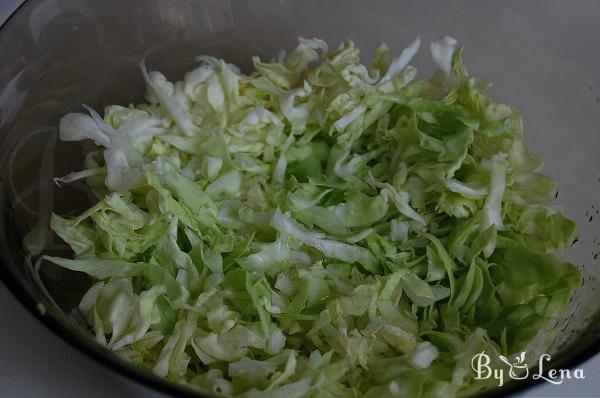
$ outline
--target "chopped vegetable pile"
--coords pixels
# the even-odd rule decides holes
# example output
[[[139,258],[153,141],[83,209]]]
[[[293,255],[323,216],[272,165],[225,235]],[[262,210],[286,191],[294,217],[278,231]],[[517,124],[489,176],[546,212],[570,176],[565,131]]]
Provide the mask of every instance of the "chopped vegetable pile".
[[[489,84],[467,73],[456,40],[446,37],[432,42],[431,51],[438,70],[429,80],[415,80],[417,71],[409,63],[421,44],[418,38],[395,59],[386,45],[378,47],[370,67],[359,63],[359,49],[349,40],[332,52],[321,39],[300,39],[296,49],[269,62],[253,57],[254,71],[248,75],[222,60],[207,56],[198,56],[199,66],[176,83],[142,65],[148,104],[105,107],[103,118],[92,109],[62,117],[59,136],[65,141],[93,140],[100,148],[86,157],[86,169],[55,180],[62,184],[85,178],[100,198],[98,203],[74,219],[53,214],[50,227],[74,250],[75,259],[43,256],[49,261],[97,279],[78,305],[99,343],[127,359],[160,375],[210,393],[240,397],[444,397],[467,394],[482,386],[471,371],[471,356],[484,350],[493,358],[518,352],[551,336],[548,322],[560,316],[581,280],[577,267],[559,260],[552,254],[573,244],[577,225],[547,204],[555,197],[557,182],[541,173],[542,161],[531,153],[524,139],[520,114],[512,107],[494,102],[484,93]]]

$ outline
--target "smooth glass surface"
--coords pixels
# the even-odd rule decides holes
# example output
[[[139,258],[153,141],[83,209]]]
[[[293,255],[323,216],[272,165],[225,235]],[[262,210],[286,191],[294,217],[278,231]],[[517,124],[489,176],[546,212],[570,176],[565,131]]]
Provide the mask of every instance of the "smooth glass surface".
[[[419,34],[424,40],[447,33],[465,45],[465,61],[470,71],[481,74],[496,84],[491,92],[495,99],[517,106],[522,111],[528,143],[545,159],[547,173],[559,179],[561,188],[556,204],[580,225],[579,241],[563,256],[581,267],[586,281],[577,293],[569,314],[560,322],[564,331],[554,347],[554,359],[570,365],[598,351],[600,335],[597,316],[600,288],[598,277],[600,185],[600,54],[598,50],[600,1],[565,2],[541,1],[518,2],[432,1],[343,1],[102,0],[28,0],[0,31],[0,206],[0,273],[28,307],[62,334],[103,360],[112,358],[96,346],[68,315],[90,283],[87,278],[48,264],[42,268],[42,278],[56,306],[46,298],[25,267],[20,237],[53,210],[63,214],[75,214],[95,201],[83,183],[57,188],[50,179],[82,168],[83,155],[92,146],[57,142],[57,123],[64,113],[81,110],[82,102],[101,110],[103,105],[136,101],[144,87],[138,64],[143,57],[151,69],[161,70],[172,80],[194,67],[197,54],[210,54],[247,68],[252,54],[270,58],[281,48],[292,48],[298,36],[323,38],[332,46],[349,37],[357,43],[367,60],[378,43],[384,41],[397,52]],[[414,61],[422,76],[433,70],[425,47]],[[118,363],[120,369],[155,384],[163,382]],[[70,253],[57,239],[47,245],[51,253]]]

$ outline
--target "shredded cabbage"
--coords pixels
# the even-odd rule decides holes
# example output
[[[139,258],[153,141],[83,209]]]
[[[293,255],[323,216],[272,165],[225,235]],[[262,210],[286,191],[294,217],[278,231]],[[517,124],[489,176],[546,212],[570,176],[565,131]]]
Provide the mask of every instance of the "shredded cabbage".
[[[52,215],[51,229],[74,249],[74,260],[44,255],[44,259],[97,280],[78,305],[97,341],[119,355],[159,375],[215,395],[243,397],[448,397],[486,386],[470,372],[471,355],[480,351],[508,355],[525,349],[553,318],[561,316],[581,278],[576,266],[560,261],[553,253],[571,246],[577,232],[576,224],[548,205],[556,191],[555,181],[541,174],[541,160],[529,152],[517,109],[493,102],[485,93],[486,82],[467,73],[457,41],[446,36],[431,43],[431,53],[439,71],[429,80],[415,80],[416,70],[408,64],[421,46],[418,38],[395,59],[386,45],[378,47],[372,66],[359,63],[359,51],[350,40],[331,52],[321,39],[300,39],[298,48],[269,62],[253,57],[255,71],[248,75],[222,60],[202,55],[198,67],[176,83],[141,64],[148,104],[105,107],[103,119],[94,110],[63,116],[59,127],[62,141],[91,139],[101,148],[88,156],[85,169],[55,180],[64,184],[85,178],[99,195],[99,202],[75,219]]]

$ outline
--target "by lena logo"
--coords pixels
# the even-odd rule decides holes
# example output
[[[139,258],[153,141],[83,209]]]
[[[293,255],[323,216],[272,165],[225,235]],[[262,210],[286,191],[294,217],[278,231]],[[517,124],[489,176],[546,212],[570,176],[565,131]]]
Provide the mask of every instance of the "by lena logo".
[[[502,386],[507,379],[520,380],[530,377],[535,380],[541,379],[556,385],[562,384],[564,380],[575,379],[585,379],[583,369],[577,369],[573,370],[552,368],[547,370],[545,368],[546,362],[551,361],[551,356],[547,354],[543,354],[539,357],[536,372],[530,375],[530,370],[526,361],[526,352],[522,352],[514,357],[513,362],[501,354],[497,358],[507,366],[505,367],[497,366],[493,366],[490,356],[484,351],[474,355],[471,361],[471,365],[477,379],[494,379],[498,382],[498,386]],[[508,368],[508,373],[505,372]]]

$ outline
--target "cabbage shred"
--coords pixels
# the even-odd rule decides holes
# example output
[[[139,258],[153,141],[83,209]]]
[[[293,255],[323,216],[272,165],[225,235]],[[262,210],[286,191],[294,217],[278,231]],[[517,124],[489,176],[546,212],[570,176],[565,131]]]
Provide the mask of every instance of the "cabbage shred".
[[[62,141],[93,140],[100,148],[87,156],[86,169],[56,180],[65,184],[85,177],[100,198],[98,203],[74,219],[53,214],[50,228],[73,248],[74,259],[43,257],[67,269],[88,273],[96,281],[78,305],[97,341],[118,355],[161,376],[216,395],[247,397],[444,397],[471,392],[482,386],[471,371],[471,356],[484,350],[493,358],[515,353],[552,338],[548,322],[562,314],[581,279],[577,267],[552,255],[572,244],[577,226],[549,205],[558,188],[554,180],[540,173],[542,161],[528,150],[517,109],[493,102],[485,93],[488,83],[467,73],[457,41],[447,36],[431,43],[431,53],[439,69],[429,80],[416,80],[416,69],[409,64],[421,44],[418,38],[395,59],[386,45],[378,47],[370,67],[359,63],[359,49],[349,40],[331,52],[321,39],[300,39],[297,48],[268,62],[253,57],[254,70],[249,76],[227,62],[208,56],[198,57],[199,66],[174,83],[142,64],[147,104],[105,107],[103,118],[93,110],[65,115],[59,124]]]

